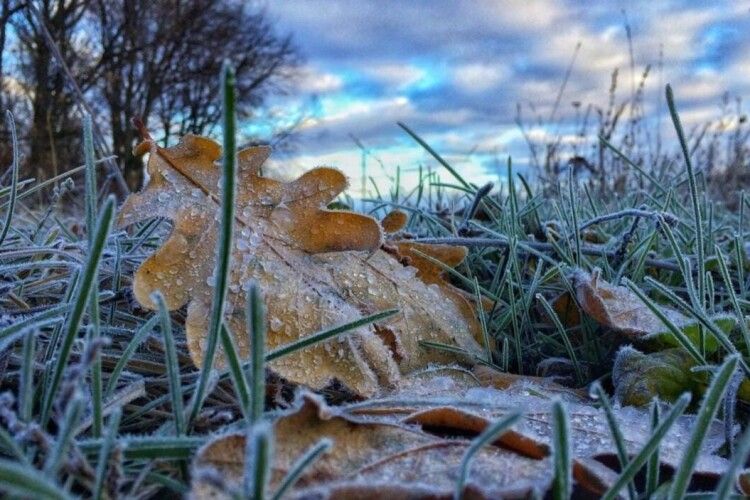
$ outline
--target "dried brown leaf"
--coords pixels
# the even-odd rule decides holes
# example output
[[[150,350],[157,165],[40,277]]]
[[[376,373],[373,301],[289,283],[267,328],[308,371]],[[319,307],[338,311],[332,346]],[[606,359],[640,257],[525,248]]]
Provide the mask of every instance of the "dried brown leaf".
[[[663,321],[627,287],[611,285],[600,278],[600,271],[596,269],[591,274],[578,269],[571,277],[576,293],[577,301],[585,312],[599,323],[634,340],[653,348],[679,347],[680,345]],[[697,346],[700,341],[699,324],[696,319],[689,317],[670,307],[663,305],[659,305],[660,312],[670,320],[688,338]],[[735,316],[719,313],[711,318],[717,326],[727,334],[733,330],[738,322]],[[710,332],[705,339],[705,347],[708,352],[714,352],[720,345],[717,339]]]
[[[592,466],[592,460],[613,465],[617,463],[616,450],[604,412],[582,401],[577,396],[564,393],[551,394],[542,386],[535,385],[534,380],[517,381],[506,390],[478,387],[465,390],[459,399],[449,396],[449,392],[438,391],[439,397],[419,397],[419,404],[409,403],[413,399],[407,394],[401,393],[375,402],[353,405],[347,410],[361,418],[377,419],[399,417],[403,423],[418,425],[442,435],[471,435],[480,433],[491,423],[516,410],[524,410],[524,416],[520,423],[498,438],[496,444],[527,458],[542,459],[550,455],[552,448],[552,422],[551,401],[552,397],[562,397],[566,402],[570,423],[570,437],[574,462],[574,477],[580,485],[599,483],[610,484],[613,472]],[[632,407],[615,407],[613,410],[623,436],[628,453],[633,455],[641,449],[651,435],[648,412]],[[727,461],[714,453],[724,444],[724,430],[720,422],[716,421],[712,424],[700,454],[694,475],[715,481],[727,467]],[[695,416],[682,416],[660,444],[660,458],[663,465],[675,468],[680,462],[694,424]],[[388,408],[394,410],[389,415]]]
[[[395,233],[399,231],[405,227],[408,221],[408,215],[402,211],[398,210],[393,210],[384,217],[381,222],[381,225],[386,233]]]
[[[384,388],[397,386],[402,374],[425,367],[430,363],[455,361],[455,355],[419,347],[420,339],[459,347],[471,354],[482,352],[474,337],[479,329],[470,304],[440,279],[439,273],[411,267],[380,249],[383,230],[373,218],[351,212],[326,210],[325,206],[347,187],[344,174],[332,168],[315,168],[294,181],[286,183],[260,176],[260,167],[271,152],[268,147],[253,147],[238,152],[238,184],[235,231],[226,318],[243,358],[250,354],[243,307],[247,283],[257,281],[265,297],[269,330],[267,349],[273,349],[323,329],[349,322],[384,309],[399,308],[400,314],[373,326],[363,327],[341,338],[311,347],[271,363],[270,368],[290,381],[319,389],[335,378],[360,395],[372,395]],[[186,334],[191,357],[196,365],[201,366],[212,296],[218,221],[220,171],[216,163],[221,154],[220,145],[209,139],[188,134],[176,147],[162,148],[148,140],[136,150],[150,153],[148,164],[149,182],[143,190],[127,198],[118,221],[123,226],[157,216],[168,218],[174,223],[170,236],[156,252],[143,263],[134,276],[133,290],[138,301],[145,307],[154,309],[150,295],[160,289],[171,311],[187,304]],[[450,262],[458,263],[459,254],[450,254]],[[223,365],[223,355],[219,353],[217,363]]]
[[[393,419],[371,422],[342,413],[325,405],[319,397],[306,393],[296,411],[280,418],[274,424],[274,457],[272,470],[271,491],[275,489],[296,460],[323,436],[333,440],[331,451],[313,463],[303,474],[290,498],[308,497],[316,492],[324,498],[383,498],[383,492],[388,491],[398,498],[451,498],[462,458],[471,442],[461,439],[445,439],[421,432],[418,428],[405,425]],[[487,447],[476,454],[472,463],[465,492],[467,498],[496,498],[525,497],[534,492],[545,492],[551,479],[551,463],[549,458],[538,460],[527,458],[497,447]],[[217,470],[230,490],[240,487],[242,479],[245,439],[243,434],[231,434],[214,439],[197,453],[193,465],[195,471],[209,467]],[[193,483],[193,498],[229,498],[208,482],[198,480]]]
[[[631,337],[635,339],[639,339],[666,331],[664,324],[634,293],[624,286],[614,286],[601,279],[599,269],[590,274],[579,269],[572,278],[578,302],[586,313],[599,323]],[[662,306],[662,311],[676,326],[680,327],[690,323],[689,319],[674,309]]]
[[[317,395],[304,394],[298,409],[278,419],[274,425],[275,449],[271,491],[276,487],[297,458],[324,436],[334,441],[331,451],[308,469],[291,497],[350,498],[375,498],[377,488],[384,488],[398,498],[448,498],[455,480],[460,461],[469,444],[463,436],[475,436],[492,423],[517,410],[525,412],[522,419],[476,456],[465,493],[476,498],[497,498],[546,493],[552,477],[552,397],[540,397],[547,389],[535,385],[535,380],[518,381],[504,390],[482,387],[472,378],[447,372],[441,375],[432,372],[408,378],[413,384],[396,395],[333,408],[326,406]],[[578,397],[563,394],[569,416],[574,480],[577,491],[597,495],[607,490],[617,478],[617,453],[604,412],[579,401]],[[244,455],[244,435],[237,434],[218,438],[202,449],[194,461],[194,468],[214,467],[233,485],[240,485]],[[631,407],[614,407],[614,412],[628,453],[633,457],[651,436],[648,413]],[[693,475],[707,484],[717,481],[729,463],[715,454],[724,441],[724,429],[718,421],[711,425]],[[695,421],[695,416],[682,416],[660,443],[660,459],[663,466],[674,469],[680,462]],[[212,487],[205,482],[195,481],[193,492],[199,497]]]

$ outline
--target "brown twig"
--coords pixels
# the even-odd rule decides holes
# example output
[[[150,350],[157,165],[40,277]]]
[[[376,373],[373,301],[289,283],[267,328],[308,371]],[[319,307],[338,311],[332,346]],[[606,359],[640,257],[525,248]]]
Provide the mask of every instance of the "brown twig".
[[[447,238],[417,238],[410,241],[428,244],[435,244],[465,246],[470,247],[486,247],[509,248],[511,243],[508,239],[498,238],[477,238],[449,237]],[[547,252],[552,253],[557,252],[553,244],[542,242],[519,241],[515,248],[517,252],[522,253],[527,251],[526,248],[534,250],[538,252]],[[581,254],[610,258],[614,258],[616,252],[601,247],[589,246],[581,246]],[[673,271],[679,271],[680,269],[676,262],[658,259],[646,258],[646,266]]]

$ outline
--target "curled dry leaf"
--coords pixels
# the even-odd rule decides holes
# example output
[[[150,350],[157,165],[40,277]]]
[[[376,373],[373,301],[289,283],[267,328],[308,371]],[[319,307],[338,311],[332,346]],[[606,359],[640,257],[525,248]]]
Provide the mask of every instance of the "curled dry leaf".
[[[260,167],[271,152],[268,147],[252,147],[238,152],[237,200],[233,253],[225,317],[243,358],[250,354],[243,307],[248,282],[257,281],[266,299],[269,350],[319,331],[386,309],[398,308],[401,312],[390,319],[271,362],[270,367],[287,380],[320,389],[335,377],[359,395],[372,395],[383,388],[397,386],[401,375],[432,363],[455,361],[455,355],[419,347],[420,339],[456,346],[471,355],[482,352],[475,338],[480,332],[471,305],[429,266],[381,251],[382,229],[376,220],[356,213],[323,209],[347,186],[346,178],[339,170],[318,167],[287,183],[260,176]],[[197,367],[202,363],[213,289],[219,211],[220,145],[209,139],[188,134],[175,147],[161,148],[149,139],[136,149],[150,154],[147,167],[150,180],[144,189],[126,199],[118,221],[121,227],[159,215],[173,221],[170,237],[136,272],[132,288],[139,303],[152,310],[151,293],[161,289],[170,311],[187,304],[186,334],[190,355]],[[454,266],[463,258],[465,250],[419,247]],[[223,355],[219,353],[217,363],[223,365]]]
[[[601,279],[599,270],[595,269],[591,274],[578,269],[572,276],[572,282],[576,292],[576,299],[586,313],[599,323],[632,337],[638,339],[660,332],[664,332],[666,328],[663,323],[634,293],[624,286],[614,286]],[[686,317],[674,309],[662,307],[662,312],[678,327],[684,326],[688,322]]]
[[[459,399],[442,390],[436,391],[440,396],[416,398],[402,392],[382,399],[348,406],[344,411],[370,421],[398,417],[403,423],[420,425],[423,429],[447,435],[471,435],[480,433],[491,424],[515,410],[524,410],[524,416],[518,424],[498,438],[495,444],[526,458],[541,460],[548,459],[552,451],[552,396],[561,397],[565,400],[569,417],[574,479],[579,487],[596,494],[603,493],[617,476],[616,472],[603,464],[616,466],[618,459],[604,411],[583,402],[575,395],[560,393],[551,394],[547,388],[536,385],[532,379],[518,382],[504,390],[482,387],[470,388],[463,391]],[[614,413],[623,436],[626,449],[631,456],[639,452],[651,435],[649,413],[633,407],[613,407]],[[716,420],[711,426],[700,452],[694,472],[695,477],[714,483],[727,468],[728,462],[714,453],[724,444],[724,427]],[[673,469],[677,467],[685,452],[695,421],[695,416],[681,416],[660,444],[660,459],[663,465]],[[408,403],[416,399],[418,403]]]
[[[613,286],[600,278],[600,270],[596,269],[591,274],[579,269],[572,274],[571,280],[575,289],[577,302],[589,316],[599,323],[625,335],[632,340],[649,343],[655,347],[675,347],[679,345],[660,318],[640,300],[638,296],[625,286]],[[660,305],[661,312],[690,339],[699,346],[699,326],[697,321],[672,308]],[[736,325],[736,318],[729,315],[718,315],[711,319],[728,334]],[[710,333],[706,335],[706,348],[710,353],[719,347],[718,341]],[[558,308],[567,305],[561,299]]]
[[[535,394],[545,394],[545,388],[532,389],[534,380],[514,384],[506,390],[479,387],[475,380],[447,375],[416,378],[412,387],[392,396],[334,408],[328,406],[317,396],[305,392],[295,410],[277,419],[273,426],[275,451],[270,489],[272,493],[298,458],[324,437],[332,440],[332,448],[305,471],[289,498],[378,498],[377,491],[386,491],[395,498],[450,498],[461,460],[470,443],[464,437],[479,434],[491,424],[516,410],[524,410],[524,418],[477,454],[471,467],[465,494],[472,498],[497,498],[543,495],[548,491],[552,477],[552,400]],[[570,435],[576,492],[596,495],[605,492],[616,479],[616,449],[603,411],[564,395],[570,418]],[[201,449],[194,458],[193,493],[194,498],[225,498],[242,483],[245,439],[243,433],[217,437]],[[728,465],[726,460],[714,454],[724,442],[723,425],[714,421],[700,452],[693,476],[707,484],[717,481]],[[632,456],[642,448],[651,435],[647,413],[632,407],[614,407],[614,412],[628,452]],[[660,443],[660,459],[663,466],[674,469],[681,462],[696,417],[683,415]],[[197,474],[206,468],[217,469],[229,487],[223,491],[201,478],[211,474]]]
[[[387,491],[390,498],[451,498],[461,461],[471,442],[463,439],[446,439],[422,432],[416,426],[407,426],[392,418],[371,422],[329,407],[317,396],[305,393],[297,411],[280,418],[273,424],[274,452],[270,490],[274,491],[296,460],[324,436],[332,441],[331,450],[305,470],[290,498],[383,498]],[[551,477],[551,462],[548,458],[537,460],[524,457],[498,447],[485,447],[474,456],[465,491],[466,498],[494,498],[527,497],[547,490]],[[242,483],[245,440],[244,434],[231,434],[217,438],[199,450],[192,465],[196,473],[207,467],[217,469],[227,486],[223,492],[207,481],[195,480],[191,492],[194,498],[230,498],[231,490],[239,488]],[[195,473],[194,477],[200,478],[206,474]]]

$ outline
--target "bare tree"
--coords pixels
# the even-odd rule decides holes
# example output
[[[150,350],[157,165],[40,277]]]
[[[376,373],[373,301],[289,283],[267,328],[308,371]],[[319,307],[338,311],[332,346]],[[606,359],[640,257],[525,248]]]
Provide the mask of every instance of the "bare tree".
[[[237,92],[240,117],[249,116],[253,108],[261,104],[265,96],[285,79],[297,60],[289,37],[277,37],[263,11],[249,7],[243,2],[218,2],[210,0],[174,0],[155,2],[147,0],[120,1],[98,0],[92,11],[97,28],[102,84],[99,89],[109,108],[112,138],[115,153],[125,160],[124,166],[126,178],[131,187],[138,187],[142,180],[140,160],[129,154],[137,136],[128,123],[133,115],[143,116],[159,128],[153,134],[167,143],[171,136],[189,133],[206,133],[219,119],[220,110],[218,106],[219,82],[217,76],[224,60],[232,61],[237,77]]]
[[[35,16],[27,8],[13,20],[23,58],[21,77],[29,89],[28,94],[33,112],[29,125],[29,162],[36,177],[44,177],[70,166],[80,157],[80,117],[74,105],[81,94],[70,90],[71,75],[94,114],[100,129],[105,132],[131,189],[140,187],[142,180],[142,163],[130,153],[138,137],[130,125],[131,117],[140,116],[150,125],[153,135],[166,143],[175,136],[187,133],[208,133],[219,120],[219,73],[224,60],[230,60],[236,71],[239,118],[248,118],[270,93],[282,90],[286,81],[294,74],[298,59],[290,37],[277,35],[263,8],[237,0],[42,0],[35,3],[38,12]],[[56,51],[71,74],[66,76]],[[45,33],[52,39],[54,52]]]
[[[5,88],[5,75],[6,75],[4,63],[5,50],[10,19],[23,8],[24,3],[20,1],[6,0],[1,0],[0,3],[0,109],[4,108],[5,100],[5,94],[7,91]]]
[[[36,19],[30,9],[26,8],[12,22],[18,37],[21,57],[21,73],[19,77],[23,79],[31,102],[31,122],[28,126],[28,149],[27,172],[40,179],[56,174],[60,168],[65,169],[80,157],[80,117],[74,113],[75,96],[70,92],[66,77],[59,64],[55,60],[45,37],[44,29],[48,30],[55,41],[60,54],[69,68],[73,69],[76,78],[83,75],[86,58],[85,41],[76,36],[87,7],[86,0],[43,0],[35,4],[41,19]]]
[[[0,0],[0,111],[11,108],[11,96],[10,83],[6,81],[7,71],[5,64],[6,46],[8,39],[8,30],[11,18],[19,12],[23,7],[23,2],[11,0]],[[10,162],[11,156],[11,148],[9,144],[9,137],[3,136],[0,142],[0,168],[4,167]]]

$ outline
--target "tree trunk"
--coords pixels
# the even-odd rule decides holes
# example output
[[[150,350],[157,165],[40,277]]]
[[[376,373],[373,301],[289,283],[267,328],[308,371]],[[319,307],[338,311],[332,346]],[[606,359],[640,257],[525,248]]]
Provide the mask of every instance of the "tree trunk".
[[[46,46],[42,40],[34,61],[34,77],[36,84],[34,90],[32,102],[32,121],[29,136],[29,153],[27,165],[27,174],[40,181],[46,178],[46,172],[51,165],[52,150],[50,146],[48,122],[48,111],[53,108],[52,96],[48,85],[50,74],[50,63],[51,56],[48,50],[43,50]]]

